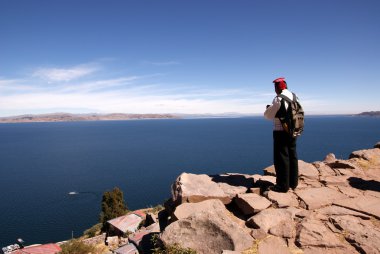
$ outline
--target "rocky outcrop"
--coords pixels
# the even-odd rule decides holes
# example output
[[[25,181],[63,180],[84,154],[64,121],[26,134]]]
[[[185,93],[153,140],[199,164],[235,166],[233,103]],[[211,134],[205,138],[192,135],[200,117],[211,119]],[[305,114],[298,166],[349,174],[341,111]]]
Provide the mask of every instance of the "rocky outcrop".
[[[275,171],[272,165],[263,170],[265,175],[225,174],[215,176],[182,173],[172,186],[172,201],[166,210],[169,216],[169,225],[160,233],[164,244],[176,244],[194,249],[199,253],[299,253],[380,253],[380,149],[379,143],[372,149],[353,151],[347,160],[336,159],[335,155],[329,153],[323,161],[310,163],[299,160],[299,185],[295,191],[291,190],[286,193],[280,193],[268,190],[268,186],[275,184]]]

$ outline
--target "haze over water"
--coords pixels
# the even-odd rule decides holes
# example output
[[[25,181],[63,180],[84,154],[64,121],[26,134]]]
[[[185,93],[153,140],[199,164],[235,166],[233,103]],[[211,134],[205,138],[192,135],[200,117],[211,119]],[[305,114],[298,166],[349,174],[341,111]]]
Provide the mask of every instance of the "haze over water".
[[[0,212],[0,247],[13,243],[19,237],[23,238],[28,244],[54,242],[69,239],[73,230],[74,237],[79,236],[88,228],[97,223],[102,193],[117,186],[123,190],[125,199],[130,209],[135,209],[162,204],[170,195],[170,185],[181,172],[214,174],[228,172],[235,172],[252,174],[261,173],[262,169],[272,164],[272,123],[260,117],[250,118],[216,119],[150,120],[128,121],[37,123],[13,124],[0,124]],[[380,118],[356,117],[325,117],[308,117],[306,121],[305,132],[298,142],[299,159],[310,162],[324,159],[325,155],[331,152],[339,158],[346,158],[354,150],[372,148],[380,139]],[[80,192],[78,195],[67,195],[72,191]]]

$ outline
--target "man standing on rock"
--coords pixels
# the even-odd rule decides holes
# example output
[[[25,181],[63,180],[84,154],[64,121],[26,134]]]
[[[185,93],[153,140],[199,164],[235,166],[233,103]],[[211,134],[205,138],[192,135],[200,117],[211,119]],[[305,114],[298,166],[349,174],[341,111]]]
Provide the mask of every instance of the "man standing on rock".
[[[276,79],[273,81],[275,89],[276,95],[271,105],[267,105],[264,117],[269,120],[273,120],[274,125],[273,134],[274,145],[273,149],[274,155],[274,163],[276,174],[276,184],[272,189],[273,191],[282,192],[287,192],[290,188],[295,189],[298,184],[298,161],[296,147],[296,138],[291,137],[284,129],[279,118],[286,114],[286,109],[291,105],[284,99],[280,96],[285,96],[291,100],[293,100],[293,93],[288,90],[285,78],[281,77]]]

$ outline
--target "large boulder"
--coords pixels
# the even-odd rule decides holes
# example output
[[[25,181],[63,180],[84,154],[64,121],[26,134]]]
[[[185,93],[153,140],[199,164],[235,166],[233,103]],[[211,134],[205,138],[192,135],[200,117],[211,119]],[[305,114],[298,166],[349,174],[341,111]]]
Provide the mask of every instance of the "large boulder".
[[[198,175],[194,174],[186,173],[182,173],[176,180],[172,187],[172,197],[175,204],[180,204],[188,202],[193,203],[199,202],[210,199],[219,199],[225,204],[231,203],[231,198],[222,190],[216,182],[212,181],[211,177],[207,175],[203,174]]]
[[[322,208],[316,210],[317,213],[325,215],[330,217],[331,216],[344,216],[348,215],[358,217],[369,220],[370,218],[371,217],[363,213],[358,212],[353,210],[338,206],[332,205],[333,206],[329,206]]]
[[[352,198],[338,199],[334,201],[334,205],[340,206],[343,207],[363,213],[368,214],[374,216],[379,219],[380,219],[380,198],[370,195],[365,195],[354,198]]]
[[[182,247],[194,249],[197,253],[204,254],[222,253],[223,250],[242,251],[253,246],[253,239],[247,229],[241,226],[231,218],[232,215],[215,211],[209,211],[207,212],[201,212],[193,214],[186,218],[178,220],[167,226],[162,235],[161,239],[165,245],[179,244]]]
[[[307,209],[309,210],[313,210],[321,207],[324,206],[332,204],[335,201],[348,198],[346,196],[338,191],[327,187],[320,187],[318,188],[310,188],[298,190],[295,191],[296,195],[305,203]]]
[[[244,215],[252,215],[258,212],[267,208],[271,205],[271,202],[267,199],[266,198],[254,193],[248,193],[244,194],[240,194],[236,197],[235,202],[236,204]]]

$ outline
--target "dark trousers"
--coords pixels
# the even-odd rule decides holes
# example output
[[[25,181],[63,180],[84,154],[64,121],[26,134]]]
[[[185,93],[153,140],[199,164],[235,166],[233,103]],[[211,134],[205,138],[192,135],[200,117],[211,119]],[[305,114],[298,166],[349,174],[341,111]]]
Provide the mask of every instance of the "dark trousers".
[[[296,139],[291,137],[284,131],[273,131],[274,147],[274,163],[276,174],[276,184],[284,191],[288,191],[289,187],[293,189],[297,188],[298,182],[298,160],[296,148]]]

